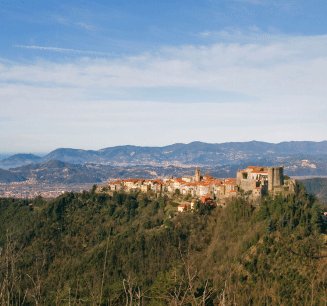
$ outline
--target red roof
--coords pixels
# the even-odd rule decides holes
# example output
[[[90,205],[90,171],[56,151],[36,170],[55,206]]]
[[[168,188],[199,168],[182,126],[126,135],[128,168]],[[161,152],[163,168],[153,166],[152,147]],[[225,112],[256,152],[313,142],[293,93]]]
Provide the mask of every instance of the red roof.
[[[207,186],[211,185],[210,182],[206,182],[204,183],[205,182],[198,184],[202,186]]]
[[[213,200],[208,196],[202,196],[201,201],[203,203],[207,202],[211,202]]]
[[[121,184],[121,181],[120,180],[116,180],[118,181],[110,182],[110,185],[117,184]]]
[[[228,180],[227,178],[224,182],[224,184],[236,184],[236,179],[230,178]]]
[[[180,207],[184,207],[182,208],[186,207],[190,207],[190,204],[181,204],[177,206]]]

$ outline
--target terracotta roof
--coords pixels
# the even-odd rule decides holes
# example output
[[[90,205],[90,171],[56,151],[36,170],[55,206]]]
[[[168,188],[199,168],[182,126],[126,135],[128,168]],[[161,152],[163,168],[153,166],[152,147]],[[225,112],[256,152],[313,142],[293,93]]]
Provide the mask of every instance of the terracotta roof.
[[[189,204],[181,204],[177,207],[189,207],[191,205]]]
[[[208,186],[212,184],[206,182],[204,183],[205,182],[198,184],[202,186]]]
[[[229,179],[224,180],[224,182],[222,183],[227,184],[236,184],[236,179],[229,178]]]
[[[113,184],[121,184],[121,181],[113,181],[115,182],[110,182],[111,186]]]

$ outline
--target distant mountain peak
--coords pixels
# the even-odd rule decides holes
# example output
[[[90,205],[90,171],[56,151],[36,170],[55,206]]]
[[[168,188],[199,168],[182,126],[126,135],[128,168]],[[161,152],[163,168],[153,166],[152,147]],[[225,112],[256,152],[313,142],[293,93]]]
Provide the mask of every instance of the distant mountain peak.
[[[245,142],[208,143],[199,141],[194,141],[188,144],[178,143],[161,147],[155,147],[128,145],[110,147],[98,150],[88,150],[68,148],[59,148],[53,151],[41,158],[31,154],[17,154],[0,162],[0,168],[8,169],[26,164],[38,162],[46,162],[52,160],[57,160],[74,164],[78,164],[93,163],[117,166],[125,166],[146,165],[165,166],[172,164],[180,166],[205,165],[211,166],[227,164],[233,164],[248,160],[269,157],[283,157],[298,154],[314,156],[327,156],[327,141],[318,142],[306,141],[302,141],[282,142],[277,144],[253,140]]]

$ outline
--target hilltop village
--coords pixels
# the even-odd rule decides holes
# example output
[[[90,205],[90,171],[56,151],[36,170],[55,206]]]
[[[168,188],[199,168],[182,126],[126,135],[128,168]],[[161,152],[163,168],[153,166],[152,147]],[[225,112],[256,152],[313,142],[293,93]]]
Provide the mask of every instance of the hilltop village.
[[[191,197],[200,198],[203,202],[210,201],[219,204],[225,204],[230,198],[244,196],[255,202],[259,202],[263,196],[268,192],[273,195],[280,194],[286,195],[295,191],[296,185],[294,180],[284,176],[283,166],[277,167],[262,167],[250,166],[243,170],[238,170],[236,178],[218,179],[213,177],[208,174],[201,176],[199,168],[196,168],[194,176],[184,176],[181,178],[173,178],[161,180],[132,179],[118,180],[112,182],[108,185],[99,187],[103,190],[119,191],[120,190],[129,191],[138,189],[142,192],[146,192],[151,191],[157,194],[171,194],[178,193],[184,195],[190,195]]]

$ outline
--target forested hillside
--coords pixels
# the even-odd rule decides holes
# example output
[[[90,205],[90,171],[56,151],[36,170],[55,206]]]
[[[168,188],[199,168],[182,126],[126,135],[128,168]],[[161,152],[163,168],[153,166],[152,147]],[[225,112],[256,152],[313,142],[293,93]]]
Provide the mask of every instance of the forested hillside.
[[[40,198],[29,200],[0,199],[0,305],[325,305],[327,298],[327,273],[325,229],[322,214],[324,208],[312,195],[308,195],[300,182],[297,194],[286,197],[265,198],[259,208],[238,198],[224,207],[212,208],[199,204],[195,211],[176,214],[175,202],[165,197],[156,198],[153,194],[96,193],[95,187],[90,192],[68,193],[48,202]]]
[[[303,180],[301,181],[304,186],[309,193],[313,193],[320,199],[327,203],[327,178],[311,178],[313,179],[309,179]]]

